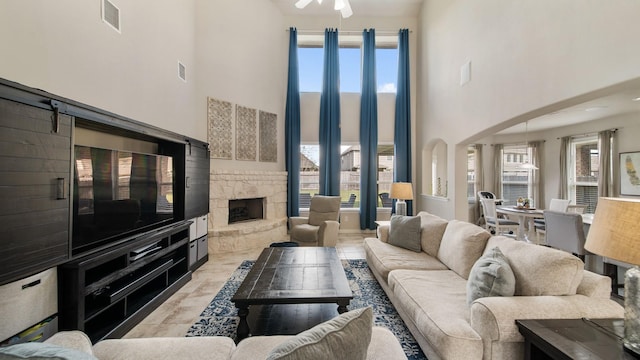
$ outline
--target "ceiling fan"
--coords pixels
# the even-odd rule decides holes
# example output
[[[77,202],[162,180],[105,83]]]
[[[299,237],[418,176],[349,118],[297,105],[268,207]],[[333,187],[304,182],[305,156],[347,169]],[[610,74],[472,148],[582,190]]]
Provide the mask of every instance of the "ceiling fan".
[[[334,10],[339,10],[343,18],[347,18],[353,15],[353,12],[350,5],[349,0],[335,0],[334,6]],[[295,4],[296,8],[303,9],[314,0],[298,0]],[[323,0],[317,0],[318,3],[321,4]]]

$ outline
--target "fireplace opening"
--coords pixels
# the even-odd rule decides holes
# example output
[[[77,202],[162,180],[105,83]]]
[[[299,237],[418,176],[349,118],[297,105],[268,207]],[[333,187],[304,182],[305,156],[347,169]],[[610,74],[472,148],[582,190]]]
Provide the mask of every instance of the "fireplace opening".
[[[230,224],[238,222],[262,219],[264,219],[264,204],[265,198],[252,198],[250,199],[239,199],[229,200],[229,216],[228,223]]]

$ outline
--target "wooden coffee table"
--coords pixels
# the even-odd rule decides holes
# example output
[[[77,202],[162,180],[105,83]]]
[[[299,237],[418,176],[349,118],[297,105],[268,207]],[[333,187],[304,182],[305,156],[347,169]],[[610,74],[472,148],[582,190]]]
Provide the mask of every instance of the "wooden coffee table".
[[[332,247],[274,247],[264,249],[248,274],[231,300],[238,309],[239,321],[237,332],[238,341],[250,335],[250,330],[247,319],[250,305],[336,303],[338,313],[345,313],[353,295],[340,260],[337,255],[336,249]]]

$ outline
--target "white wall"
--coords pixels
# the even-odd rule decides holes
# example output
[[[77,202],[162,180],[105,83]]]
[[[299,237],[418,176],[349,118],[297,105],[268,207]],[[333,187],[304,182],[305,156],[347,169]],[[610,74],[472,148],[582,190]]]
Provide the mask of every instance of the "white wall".
[[[196,0],[196,42],[198,77],[196,104],[196,117],[204,121],[203,133],[206,138],[207,96],[244,106],[277,114],[278,124],[278,163],[271,163],[252,161],[212,160],[212,168],[238,170],[280,171],[285,169],[284,152],[284,122],[287,85],[287,77],[289,34],[281,13],[270,0],[236,1],[222,1]]]
[[[436,138],[442,138],[448,145],[449,202],[435,201],[425,196],[419,201],[418,208],[449,218],[467,219],[466,176],[466,145],[506,127],[566,106],[576,97],[628,80],[640,77],[640,47],[634,45],[640,32],[640,2],[625,0],[598,1],[570,0],[477,1],[473,0],[426,0],[420,15],[420,24],[418,90],[420,107],[417,121],[419,134],[418,149],[422,149]],[[471,61],[471,82],[460,86],[460,68],[466,61]],[[428,168],[424,167],[418,177],[431,176]]]
[[[101,1],[69,0],[52,1],[42,0],[2,0],[0,4],[0,41],[3,45],[0,60],[0,77],[90,105],[130,118],[203,140],[204,123],[195,119],[195,83],[198,75],[195,69],[194,0],[139,0],[135,1],[113,0],[114,4],[120,8],[122,33],[118,33],[101,20]],[[178,76],[178,60],[186,66],[187,82],[182,81]]]
[[[361,97],[359,93],[341,93],[340,99],[341,109],[341,141],[345,144],[359,144],[360,101]],[[301,140],[303,144],[319,144],[319,122],[320,100],[320,93],[301,93],[300,102],[301,100]],[[381,144],[393,144],[394,138],[395,100],[395,94],[391,93],[379,93],[377,97],[378,108],[378,142]]]

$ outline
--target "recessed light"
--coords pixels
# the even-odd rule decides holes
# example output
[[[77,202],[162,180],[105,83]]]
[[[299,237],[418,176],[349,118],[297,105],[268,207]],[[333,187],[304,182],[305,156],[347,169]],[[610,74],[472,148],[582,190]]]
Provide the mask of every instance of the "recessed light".
[[[640,101],[640,97],[635,97],[637,98],[633,98],[632,101]]]

